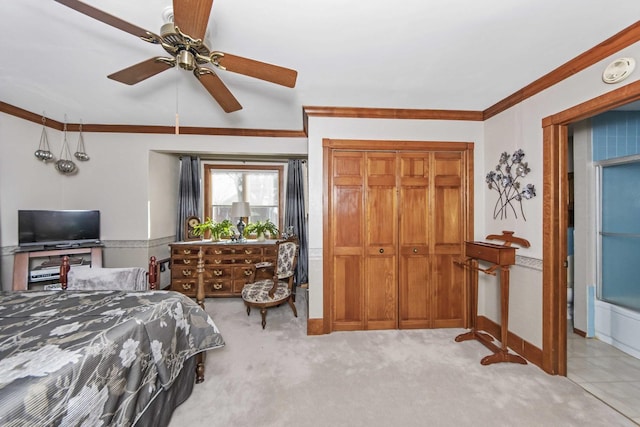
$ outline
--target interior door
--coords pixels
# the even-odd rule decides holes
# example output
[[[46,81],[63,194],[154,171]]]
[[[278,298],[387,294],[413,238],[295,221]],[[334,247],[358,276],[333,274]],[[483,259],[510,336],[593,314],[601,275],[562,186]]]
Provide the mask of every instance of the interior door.
[[[364,153],[355,151],[335,151],[331,159],[332,199],[330,215],[331,220],[331,239],[333,243],[331,249],[332,275],[330,279],[332,283],[332,314],[333,330],[359,330],[364,329],[364,249],[364,191],[365,174],[364,161]]]
[[[466,310],[467,306],[464,275],[465,270],[456,265],[453,260],[464,255],[465,227],[464,203],[465,199],[464,172],[465,174],[463,152],[434,152],[433,157],[433,164],[431,175],[433,183],[432,198],[432,207],[429,212],[431,227],[431,250],[429,257],[432,263],[432,298],[433,322],[432,327],[436,328],[451,327],[464,327],[467,321]]]
[[[365,224],[365,285],[365,329],[397,329],[398,325],[397,284],[397,215],[397,168],[396,153],[392,152],[373,153],[365,153],[366,163],[366,181],[365,204],[366,219]]]
[[[430,209],[429,173],[430,153],[401,153],[399,157],[399,208],[399,324],[400,329],[415,328],[432,328],[432,311],[431,307],[432,289],[431,263],[429,257],[430,249],[429,245],[430,225],[428,220]]]

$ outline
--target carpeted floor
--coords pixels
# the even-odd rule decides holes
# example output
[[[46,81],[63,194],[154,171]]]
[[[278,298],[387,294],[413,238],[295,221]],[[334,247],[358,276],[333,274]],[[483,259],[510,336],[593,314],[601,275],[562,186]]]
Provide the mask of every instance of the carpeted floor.
[[[454,342],[461,329],[403,330],[340,332],[319,336],[306,336],[306,303],[301,292],[296,304],[300,316],[296,319],[287,304],[268,310],[266,330],[261,329],[259,311],[254,310],[248,318],[241,299],[207,299],[206,306],[226,341],[224,348],[209,352],[206,362],[206,381],[195,386],[191,397],[174,412],[170,427],[319,426],[578,426],[636,426],[633,422],[597,399],[566,378],[548,375],[535,366],[503,363],[482,367],[479,360],[490,352],[476,341]]]

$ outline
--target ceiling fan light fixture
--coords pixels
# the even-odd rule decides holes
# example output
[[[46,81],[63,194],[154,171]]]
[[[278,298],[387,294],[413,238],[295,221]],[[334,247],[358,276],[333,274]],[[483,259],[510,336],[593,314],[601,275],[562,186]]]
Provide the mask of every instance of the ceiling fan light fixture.
[[[163,38],[168,36],[177,34],[175,27],[175,26],[172,21],[167,23],[163,24],[161,28],[160,34]]]
[[[179,51],[176,58],[178,63],[181,68],[190,71],[194,70],[196,67],[196,61],[193,54],[189,50],[184,49],[184,50]]]

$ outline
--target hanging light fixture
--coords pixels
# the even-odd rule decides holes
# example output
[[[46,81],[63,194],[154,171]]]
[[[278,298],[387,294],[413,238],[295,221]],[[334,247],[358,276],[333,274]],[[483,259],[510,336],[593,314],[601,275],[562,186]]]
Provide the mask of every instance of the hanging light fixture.
[[[75,163],[71,159],[71,155],[67,138],[67,121],[65,115],[64,132],[64,139],[59,161],[58,159],[55,164],[58,171],[66,175],[70,174],[76,171],[76,167]]]
[[[86,152],[82,131],[82,123],[80,123],[79,128],[79,135],[77,147],[76,151],[74,154],[75,158],[81,161],[88,161],[90,158]]]
[[[36,158],[46,163],[47,162],[53,160],[54,157],[52,152],[50,150],[50,146],[49,146],[45,123],[46,119],[43,114],[42,121],[43,126],[38,150],[36,150],[34,154]]]

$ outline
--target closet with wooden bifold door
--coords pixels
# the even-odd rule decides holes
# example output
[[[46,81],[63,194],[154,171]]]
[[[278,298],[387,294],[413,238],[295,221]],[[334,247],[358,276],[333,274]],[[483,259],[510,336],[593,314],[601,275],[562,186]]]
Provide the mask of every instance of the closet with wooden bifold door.
[[[465,270],[453,261],[464,256],[464,240],[472,240],[473,160],[473,143],[454,142],[363,141],[325,139],[324,144],[326,203],[324,249],[324,316],[329,322],[329,331],[352,330],[467,327],[469,318]]]

